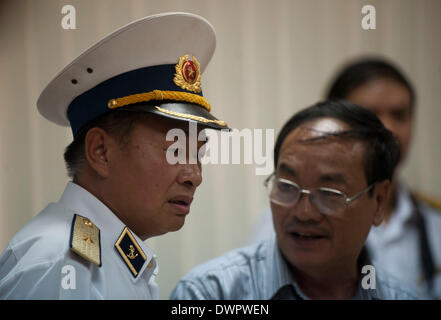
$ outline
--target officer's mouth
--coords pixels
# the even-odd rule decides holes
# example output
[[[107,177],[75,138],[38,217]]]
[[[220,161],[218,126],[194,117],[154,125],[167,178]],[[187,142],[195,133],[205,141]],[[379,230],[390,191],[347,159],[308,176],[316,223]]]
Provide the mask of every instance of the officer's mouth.
[[[181,196],[177,196],[172,198],[173,199],[168,200],[168,202],[174,210],[176,210],[178,215],[186,215],[189,213],[190,209],[191,203],[193,200],[193,198],[188,196],[182,195]]]

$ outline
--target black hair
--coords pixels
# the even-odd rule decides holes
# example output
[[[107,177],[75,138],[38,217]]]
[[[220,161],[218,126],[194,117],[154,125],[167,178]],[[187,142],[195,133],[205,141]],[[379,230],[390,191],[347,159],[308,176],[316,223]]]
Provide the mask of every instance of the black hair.
[[[127,143],[129,135],[135,122],[148,117],[148,114],[143,112],[120,110],[115,110],[105,114],[93,120],[79,130],[72,143],[67,146],[64,153],[64,158],[68,174],[69,177],[74,178],[78,173],[86,159],[85,158],[85,138],[89,130],[95,127],[99,127],[116,138],[119,143],[122,147]]]
[[[316,119],[325,118],[334,118],[342,121],[350,126],[350,130],[346,130],[341,132],[325,134],[321,137],[332,136],[337,136],[341,138],[349,138],[359,140],[364,142],[366,147],[363,161],[366,179],[368,185],[385,180],[391,180],[396,166],[398,162],[400,153],[398,142],[390,131],[386,129],[382,123],[373,112],[344,100],[328,101],[318,103],[299,112],[292,116],[283,127],[277,138],[274,150],[274,164],[277,169],[280,150],[283,142],[290,132],[291,132],[302,124]]]
[[[410,111],[413,112],[416,98],[413,86],[401,70],[391,62],[381,58],[364,58],[352,62],[347,65],[336,75],[329,88],[326,97],[328,100],[346,99],[352,91],[365,84],[371,81],[381,79],[391,79],[404,86],[408,91],[410,95]]]

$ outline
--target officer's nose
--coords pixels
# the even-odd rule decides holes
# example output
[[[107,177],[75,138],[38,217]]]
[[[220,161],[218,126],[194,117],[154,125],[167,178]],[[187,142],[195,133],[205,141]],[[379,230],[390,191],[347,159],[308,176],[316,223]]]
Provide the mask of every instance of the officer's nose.
[[[201,166],[198,162],[198,164],[187,164],[183,165],[183,167],[178,176],[178,183],[181,184],[186,185],[195,189],[202,183],[202,173]]]
[[[299,221],[306,222],[318,222],[322,220],[323,216],[318,210],[311,202],[309,194],[302,194],[300,198],[296,204],[292,209],[291,215],[292,213]]]

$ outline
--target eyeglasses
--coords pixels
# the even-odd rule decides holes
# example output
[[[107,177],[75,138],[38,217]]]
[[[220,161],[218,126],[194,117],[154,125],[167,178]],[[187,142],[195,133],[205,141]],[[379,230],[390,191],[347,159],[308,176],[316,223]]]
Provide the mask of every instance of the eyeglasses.
[[[267,190],[271,202],[283,206],[294,206],[299,200],[303,193],[309,195],[311,203],[322,213],[328,215],[332,215],[342,213],[350,202],[354,201],[359,198],[373,187],[375,182],[352,197],[350,197],[338,190],[323,187],[310,190],[302,189],[295,183],[289,180],[281,178],[277,178],[274,173],[266,179],[264,184]]]

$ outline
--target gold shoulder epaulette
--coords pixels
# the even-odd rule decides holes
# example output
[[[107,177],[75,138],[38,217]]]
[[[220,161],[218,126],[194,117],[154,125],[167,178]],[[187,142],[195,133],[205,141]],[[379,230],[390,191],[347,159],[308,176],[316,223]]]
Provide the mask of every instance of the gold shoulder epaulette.
[[[100,231],[90,220],[80,215],[74,214],[71,230],[70,244],[71,250],[86,260],[91,262],[100,267],[101,265]]]
[[[436,198],[432,197],[416,192],[414,194],[416,198],[420,201],[425,203],[430,206],[438,210],[439,211],[441,211],[441,200]]]

